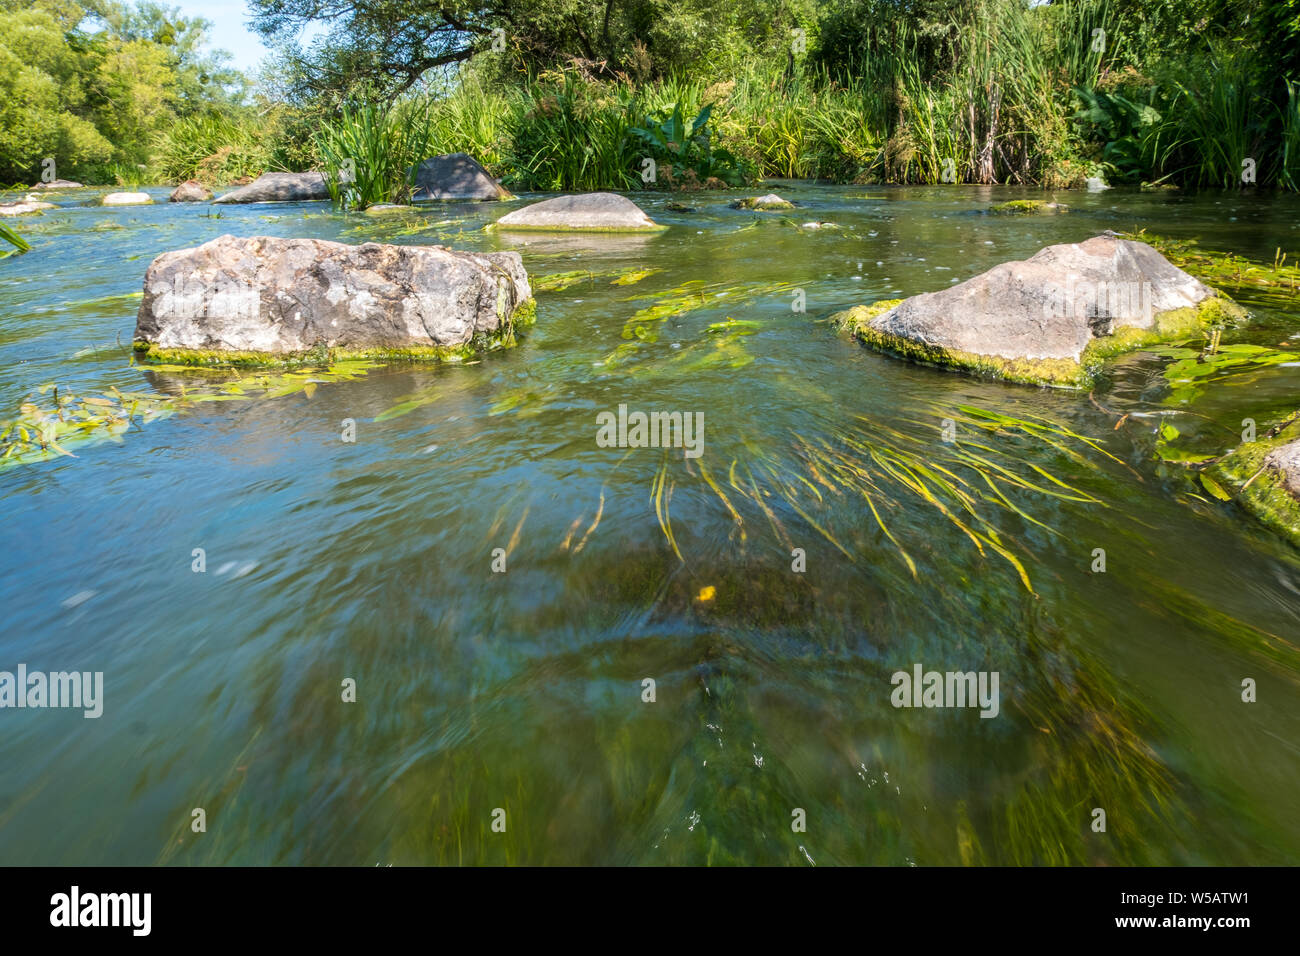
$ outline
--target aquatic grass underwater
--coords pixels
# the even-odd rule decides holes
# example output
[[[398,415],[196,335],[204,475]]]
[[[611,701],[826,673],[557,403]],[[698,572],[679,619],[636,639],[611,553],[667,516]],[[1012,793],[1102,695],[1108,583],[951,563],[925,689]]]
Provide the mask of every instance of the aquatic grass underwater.
[[[0,640],[4,659],[104,669],[109,693],[101,722],[19,713],[3,748],[13,771],[0,791],[0,859],[176,864],[663,864],[1097,865],[1291,863],[1300,851],[1294,816],[1298,590],[1296,549],[1156,451],[1163,424],[1181,430],[1165,447],[1221,455],[1250,413],[1265,431],[1296,393],[1287,337],[1297,332],[1291,205],[1248,195],[1079,194],[1066,216],[985,216],[988,206],[1034,194],[1002,187],[844,188],[777,184],[801,205],[793,218],[730,209],[733,193],[702,190],[681,213],[661,191],[634,196],[668,230],[592,249],[513,239],[482,229],[509,206],[459,203],[380,220],[319,205],[233,209],[64,207],[26,227],[33,253],[7,259],[0,287],[0,416],[21,465],[0,469],[0,494],[20,502],[0,530],[8,619]],[[521,251],[533,282],[539,317],[514,347],[455,365],[390,364],[224,372],[130,364],[129,338],[143,269],[152,255],[219,235],[269,233]],[[1090,396],[1011,386],[904,363],[863,349],[825,320],[853,303],[926,291],[1059,242],[1137,221],[1181,264],[1251,304],[1252,321],[1221,336],[1117,359]],[[892,707],[891,674],[914,666],[1001,673],[1001,714]],[[704,455],[596,445],[596,414],[619,406],[704,412]],[[1177,394],[1190,367],[1210,367],[1202,394]],[[1240,702],[1240,677],[1259,680],[1259,703]],[[194,806],[207,809],[207,833],[189,829]],[[357,680],[356,704],[339,699],[344,677]],[[807,832],[790,829],[794,807],[808,811]],[[1090,828],[1096,807],[1107,810],[1107,833]]]

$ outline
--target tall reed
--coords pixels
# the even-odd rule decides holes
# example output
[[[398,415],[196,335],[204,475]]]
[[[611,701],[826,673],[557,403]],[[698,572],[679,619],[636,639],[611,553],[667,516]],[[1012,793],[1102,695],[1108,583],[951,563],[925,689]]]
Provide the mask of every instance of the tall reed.
[[[1287,101],[1282,111],[1281,160],[1279,175],[1279,182],[1285,189],[1300,192],[1300,79],[1286,81]]]
[[[342,104],[337,119],[322,124],[316,136],[316,150],[327,178],[332,198],[350,208],[363,209],[374,204],[407,202],[411,198],[413,169],[420,161],[435,153],[438,129],[433,101],[417,98],[382,105],[373,98],[362,98],[358,102]]]
[[[235,117],[209,112],[179,120],[160,134],[154,142],[154,171],[162,180],[174,182],[195,179],[216,185],[265,172],[270,163],[271,147],[265,121],[253,116]]]

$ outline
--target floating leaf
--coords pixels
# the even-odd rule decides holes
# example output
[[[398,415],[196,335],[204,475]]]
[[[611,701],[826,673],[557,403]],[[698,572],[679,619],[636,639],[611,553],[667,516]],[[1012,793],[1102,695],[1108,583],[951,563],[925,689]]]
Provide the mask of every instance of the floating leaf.
[[[1212,495],[1220,500],[1225,501],[1231,500],[1231,496],[1223,487],[1207,474],[1200,472],[1199,477],[1201,483]]]

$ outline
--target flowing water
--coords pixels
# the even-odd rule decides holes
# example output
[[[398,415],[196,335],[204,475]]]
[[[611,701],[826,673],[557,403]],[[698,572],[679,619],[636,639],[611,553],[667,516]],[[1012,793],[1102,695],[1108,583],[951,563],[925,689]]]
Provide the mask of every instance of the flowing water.
[[[213,377],[132,366],[129,348],[144,270],[153,256],[228,233],[521,250],[532,279],[583,271],[537,293],[538,319],[515,346],[460,365],[393,365],[289,393],[192,404],[63,458],[0,470],[1,669],[103,671],[103,716],[53,709],[0,710],[0,864],[301,863],[1255,864],[1300,862],[1300,552],[1153,455],[1162,414],[1217,452],[1232,447],[1247,415],[1264,425],[1297,405],[1300,369],[1289,363],[1231,377],[1187,407],[1168,406],[1161,358],[1145,352],[1118,361],[1094,394],[1002,385],[869,353],[825,321],[847,305],[938,289],[1051,243],[1137,227],[1263,260],[1300,249],[1296,198],[1122,193],[1062,195],[1070,214],[1007,218],[982,214],[1014,189],[776,186],[802,205],[792,215],[732,211],[724,194],[686,198],[695,211],[671,211],[663,194],[636,197],[668,230],[658,236],[515,240],[481,229],[513,205],[445,205],[389,220],[332,212],[327,204],[105,208],[73,205],[16,223],[34,250],[0,263],[0,419],[47,383],[79,395],[200,392]],[[893,707],[891,675],[923,669],[999,673],[999,711]],[[703,414],[703,452],[600,446],[596,416],[619,408]],[[1300,304],[1268,307],[1224,340],[1278,344],[1300,336]],[[968,453],[1004,469],[979,472]]]

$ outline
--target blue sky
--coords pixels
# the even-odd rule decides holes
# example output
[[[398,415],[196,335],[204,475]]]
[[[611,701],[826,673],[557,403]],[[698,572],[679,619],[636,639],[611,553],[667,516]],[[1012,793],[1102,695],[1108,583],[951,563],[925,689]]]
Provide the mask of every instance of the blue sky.
[[[187,15],[204,17],[214,25],[209,32],[210,44],[213,48],[224,49],[230,54],[233,65],[242,70],[252,72],[269,52],[262,44],[259,37],[249,29],[246,22],[249,17],[245,0],[160,0],[167,5],[178,7]]]

